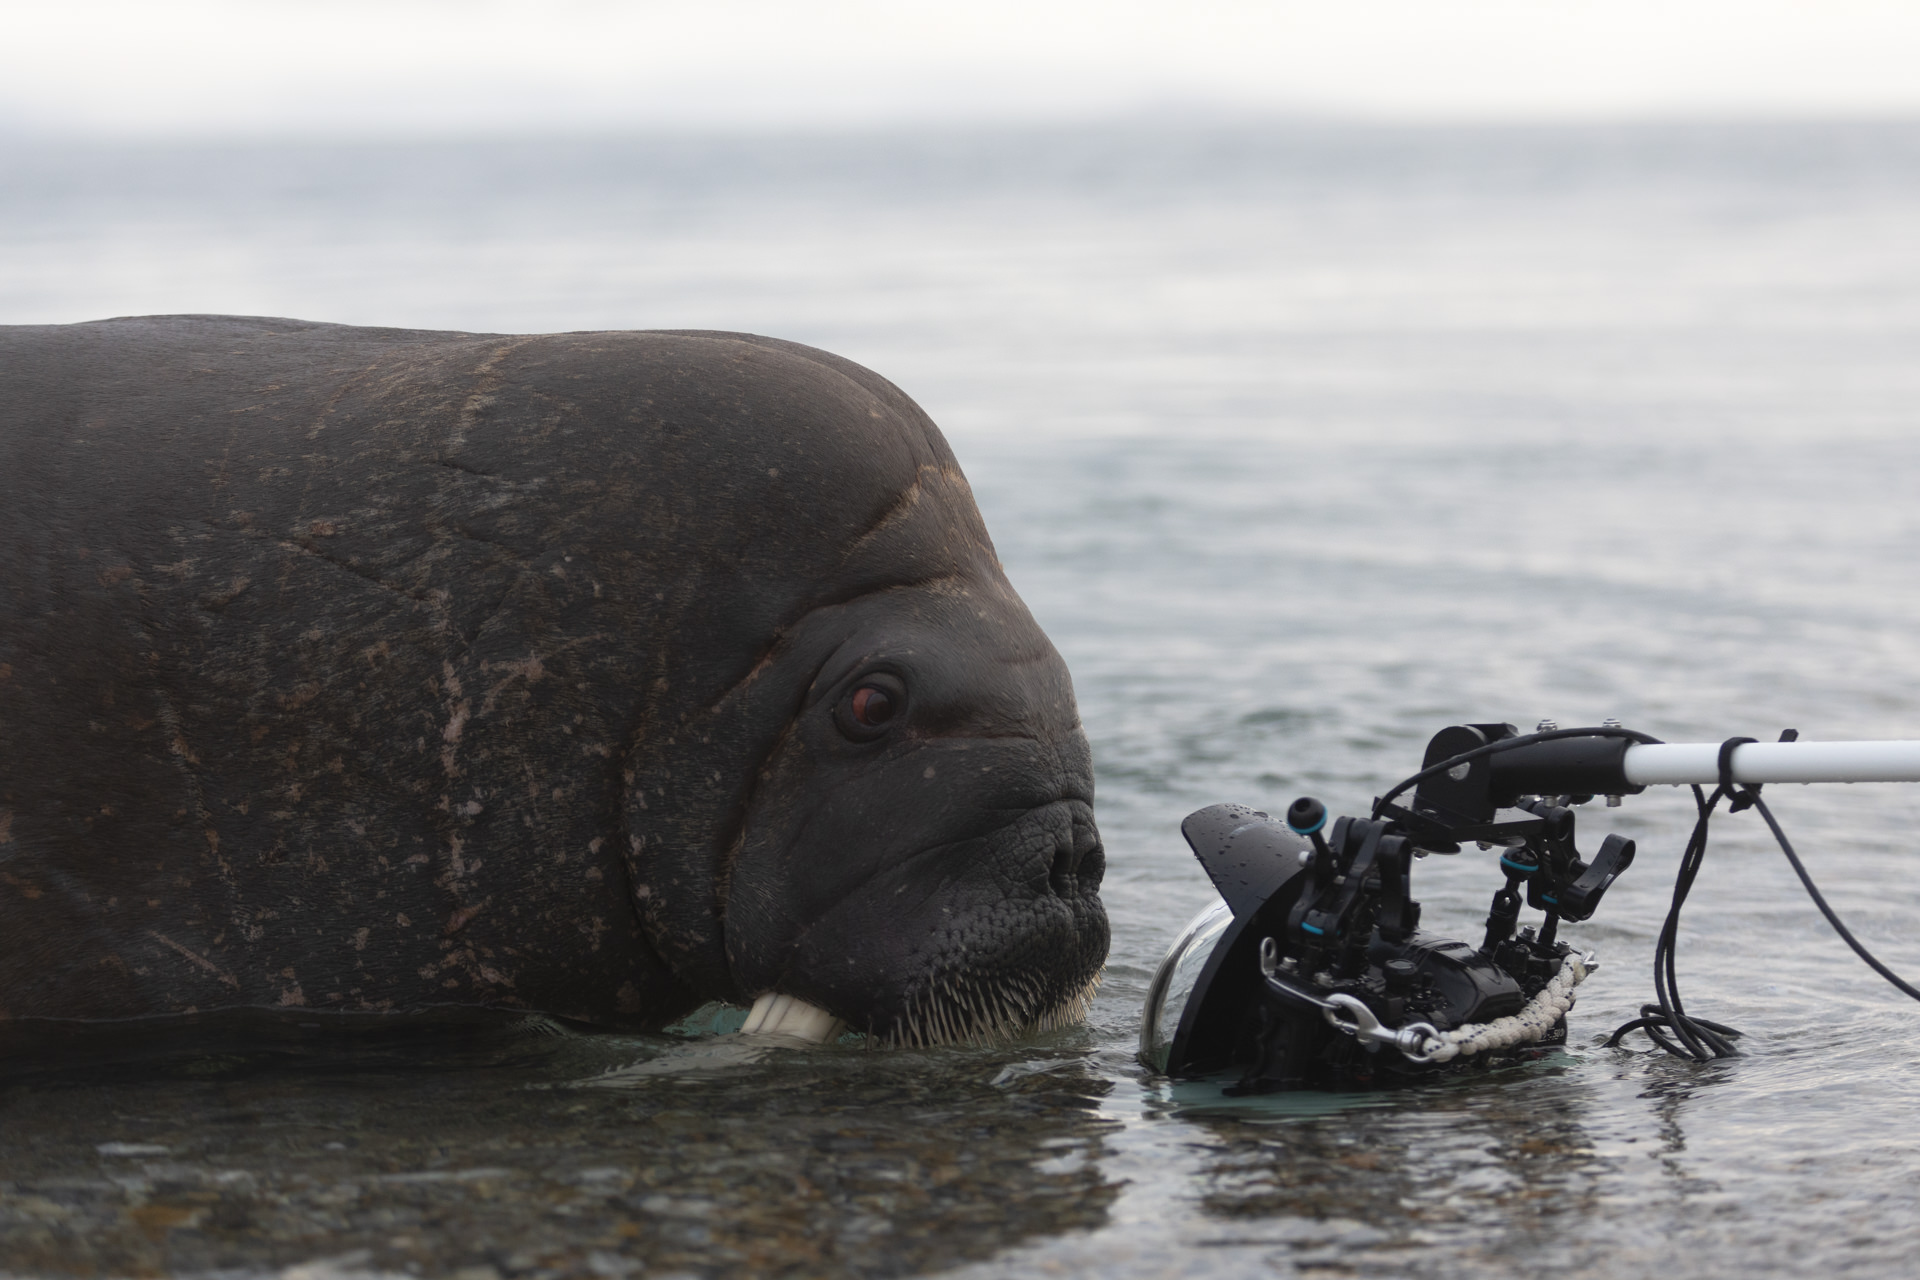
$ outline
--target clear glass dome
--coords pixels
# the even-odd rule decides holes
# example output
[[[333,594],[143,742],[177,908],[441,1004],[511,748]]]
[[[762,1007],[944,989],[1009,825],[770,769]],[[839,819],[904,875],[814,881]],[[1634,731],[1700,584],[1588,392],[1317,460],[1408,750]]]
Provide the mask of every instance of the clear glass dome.
[[[1233,917],[1225,901],[1219,901],[1197,914],[1184,928],[1159,965],[1148,991],[1140,1035],[1139,1060],[1153,1071],[1165,1072],[1174,1035],[1205,965]]]

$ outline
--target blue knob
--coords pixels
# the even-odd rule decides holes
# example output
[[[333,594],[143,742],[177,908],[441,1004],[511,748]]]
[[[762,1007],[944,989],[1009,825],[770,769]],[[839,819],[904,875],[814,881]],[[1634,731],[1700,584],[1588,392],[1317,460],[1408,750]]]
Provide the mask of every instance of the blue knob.
[[[1318,832],[1324,827],[1327,815],[1325,806],[1319,801],[1309,797],[1302,797],[1291,804],[1286,812],[1285,821],[1290,829],[1301,836],[1310,836]]]

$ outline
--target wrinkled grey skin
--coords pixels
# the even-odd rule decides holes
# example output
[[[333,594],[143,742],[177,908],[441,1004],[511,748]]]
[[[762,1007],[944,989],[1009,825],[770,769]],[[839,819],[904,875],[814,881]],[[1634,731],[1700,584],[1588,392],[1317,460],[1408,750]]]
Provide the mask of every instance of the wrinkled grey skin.
[[[893,385],[842,359],[790,343],[722,333],[624,332],[518,337],[363,329],[258,319],[167,317],[0,330],[0,1032],[49,1019],[113,1019],[256,1008],[396,1014],[448,1006],[536,1010],[607,1027],[656,1027],[706,1001],[785,991],[894,1040],[995,1034],[1074,1013],[1108,948],[1089,756],[1064,665],[1006,581],[954,457],[930,420]],[[850,694],[877,673],[905,687],[906,708],[869,741],[845,730]]]

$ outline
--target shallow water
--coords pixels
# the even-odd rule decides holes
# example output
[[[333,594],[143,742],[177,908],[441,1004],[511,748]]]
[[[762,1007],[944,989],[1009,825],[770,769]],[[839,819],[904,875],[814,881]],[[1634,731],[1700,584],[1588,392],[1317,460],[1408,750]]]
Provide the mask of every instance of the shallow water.
[[[1746,1031],[1744,1058],[1703,1066],[1597,1043],[1639,1005],[1690,804],[1671,790],[1583,817],[1583,847],[1613,828],[1640,841],[1640,859],[1574,939],[1604,956],[1572,1016],[1569,1050],[1532,1066],[1386,1096],[1228,1100],[1151,1078],[1131,1061],[1144,985],[1166,942],[1211,893],[1176,832],[1187,811],[1228,798],[1270,808],[1308,792],[1349,813],[1414,768],[1427,735],[1458,720],[1595,722],[1608,714],[1666,739],[1920,737],[1920,594],[1912,586],[1920,476],[1920,127],[1456,131],[1144,124],[1079,132],[389,147],[127,150],[17,143],[0,147],[0,322],[191,309],[477,329],[724,326],[812,341],[870,364],[916,395],[954,440],[1011,575],[1072,666],[1096,754],[1115,948],[1089,1025],[1009,1048],[877,1053],[851,1046],[746,1055],[736,1042],[576,1036],[538,1024],[500,1037],[310,1061],[240,1054],[31,1079],[0,1087],[0,1269],[23,1274],[444,1274],[999,1273],[1509,1275],[1901,1274],[1920,1241],[1920,1016],[1838,944],[1750,813],[1722,824],[1685,918],[1681,969],[1691,1008]],[[1911,787],[1774,788],[1773,805],[1845,919],[1897,969],[1920,971]],[[1472,853],[1416,867],[1429,926],[1471,938],[1496,884],[1490,860]]]

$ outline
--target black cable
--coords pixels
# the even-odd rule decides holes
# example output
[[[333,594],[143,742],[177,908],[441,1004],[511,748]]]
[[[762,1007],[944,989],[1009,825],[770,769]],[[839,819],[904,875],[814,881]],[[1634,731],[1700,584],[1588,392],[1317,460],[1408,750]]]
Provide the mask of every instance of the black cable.
[[[1760,786],[1737,787],[1731,776],[1731,750],[1747,739],[1734,738],[1722,744],[1719,761],[1721,781],[1709,797],[1696,785],[1692,787],[1699,816],[1682,856],[1670,909],[1656,945],[1654,971],[1656,1003],[1641,1006],[1640,1016],[1618,1027],[1605,1043],[1608,1047],[1618,1046],[1623,1036],[1637,1029],[1645,1032],[1649,1039],[1668,1053],[1701,1061],[1738,1055],[1731,1041],[1741,1035],[1736,1029],[1686,1014],[1679,995],[1676,958],[1679,915],[1705,856],[1709,820],[1721,799],[1730,797],[1729,813],[1752,806],[1761,814],[1818,909],[1849,947],[1874,970],[1907,996],[1920,1001],[1920,992],[1879,961],[1849,931],[1823,897],[1760,794]],[[1781,740],[1792,741],[1790,729]]]
[[[1655,1003],[1641,1006],[1640,1016],[1617,1028],[1605,1044],[1616,1047],[1624,1035],[1639,1029],[1666,1052],[1700,1061],[1738,1055],[1732,1041],[1741,1035],[1735,1028],[1687,1015],[1679,993],[1677,970],[1677,942],[1680,914],[1705,857],[1710,817],[1727,791],[1718,786],[1709,798],[1697,784],[1692,789],[1699,817],[1683,850],[1670,908],[1656,943],[1654,959]],[[1670,1031],[1679,1043],[1666,1037]]]
[[[1754,805],[1775,836],[1782,850],[1815,904],[1835,931],[1860,958],[1898,990],[1913,999],[1920,1000],[1920,991],[1900,977],[1870,953],[1844,925],[1819,891],[1782,830],[1763,801],[1755,796]]]

